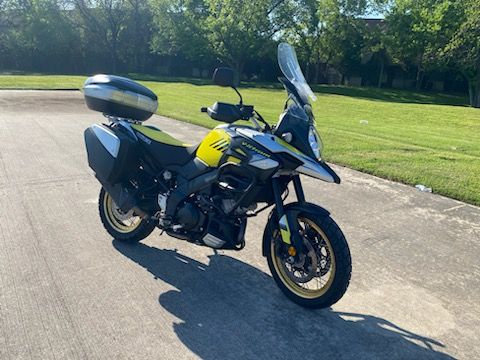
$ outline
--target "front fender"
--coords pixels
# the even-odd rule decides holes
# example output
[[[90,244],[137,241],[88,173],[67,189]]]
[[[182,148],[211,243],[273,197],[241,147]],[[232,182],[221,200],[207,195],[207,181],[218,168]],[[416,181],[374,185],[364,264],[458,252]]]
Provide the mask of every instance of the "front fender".
[[[302,164],[295,170],[302,174],[323,180],[324,181],[333,183],[340,184],[341,181],[339,177],[331,167],[323,161],[316,162],[309,159]]]
[[[308,213],[313,214],[320,217],[326,217],[330,216],[330,212],[322,207],[315,204],[306,202],[302,203],[294,202],[296,203],[291,203],[284,206],[284,213],[290,212],[295,214],[292,215],[296,215],[304,213]],[[272,236],[275,229],[278,229],[278,220],[277,213],[275,208],[273,208],[269,215],[269,217],[264,231],[262,243],[262,254],[264,258],[269,250],[271,236]]]

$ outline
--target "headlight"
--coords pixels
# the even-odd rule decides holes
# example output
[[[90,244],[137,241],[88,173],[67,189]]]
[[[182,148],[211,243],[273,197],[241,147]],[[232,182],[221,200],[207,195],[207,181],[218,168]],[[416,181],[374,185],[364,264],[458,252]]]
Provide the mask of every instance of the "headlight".
[[[308,138],[310,146],[314,154],[317,159],[320,159],[321,153],[323,149],[323,145],[320,136],[317,131],[312,125],[309,130]]]

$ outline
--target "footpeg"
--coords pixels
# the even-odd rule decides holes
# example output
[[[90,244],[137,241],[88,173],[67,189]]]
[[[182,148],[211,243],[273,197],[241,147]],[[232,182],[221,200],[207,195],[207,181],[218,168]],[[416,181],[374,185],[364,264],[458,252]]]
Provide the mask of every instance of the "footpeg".
[[[169,217],[162,217],[158,219],[160,226],[161,226],[166,229],[170,228],[172,224],[172,219]]]

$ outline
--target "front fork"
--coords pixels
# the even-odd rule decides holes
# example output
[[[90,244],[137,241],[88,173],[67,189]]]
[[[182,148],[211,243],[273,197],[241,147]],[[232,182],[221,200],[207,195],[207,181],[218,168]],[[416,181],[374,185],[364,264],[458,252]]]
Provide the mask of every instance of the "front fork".
[[[283,242],[288,246],[288,251],[290,255],[294,256],[298,253],[305,253],[303,241],[297,220],[298,213],[294,211],[289,211],[285,212],[283,203],[279,178],[273,178],[272,181],[273,192],[275,203],[275,209],[277,213],[278,224]],[[305,197],[299,174],[293,177],[293,182],[296,195],[298,202],[301,204],[305,203]]]

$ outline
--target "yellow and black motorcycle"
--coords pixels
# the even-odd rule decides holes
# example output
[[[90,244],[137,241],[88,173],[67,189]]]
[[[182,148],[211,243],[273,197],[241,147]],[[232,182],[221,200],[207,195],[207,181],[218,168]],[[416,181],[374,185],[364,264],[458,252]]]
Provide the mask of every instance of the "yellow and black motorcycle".
[[[109,119],[109,124],[95,124],[84,131],[89,164],[102,186],[99,199],[100,218],[109,234],[118,240],[134,242],[144,239],[157,227],[173,237],[217,249],[241,250],[244,246],[247,220],[273,205],[263,236],[263,251],[274,279],[279,287],[291,300],[305,307],[321,308],[330,306],[339,300],[346,291],[351,276],[351,257],[344,235],[327,210],[306,201],[299,174],[339,184],[340,178],[321,158],[322,144],[315,123],[309,99],[315,100],[315,96],[303,77],[294,49],[283,42],[278,49],[278,62],[285,77],[279,78],[288,93],[285,109],[276,125],[271,127],[251,105],[245,105],[234,83],[234,72],[227,68],[216,68],[213,80],[216,85],[232,87],[240,97],[239,104],[217,103],[200,110],[223,124],[210,131],[200,144],[190,147],[153,126],[142,124],[157,111],[157,97],[152,91],[131,80],[117,76],[97,75],[86,80],[83,90],[86,102],[90,109],[101,112]],[[298,201],[288,204],[284,203],[291,182]],[[235,123],[241,120],[251,120],[251,127]]]

